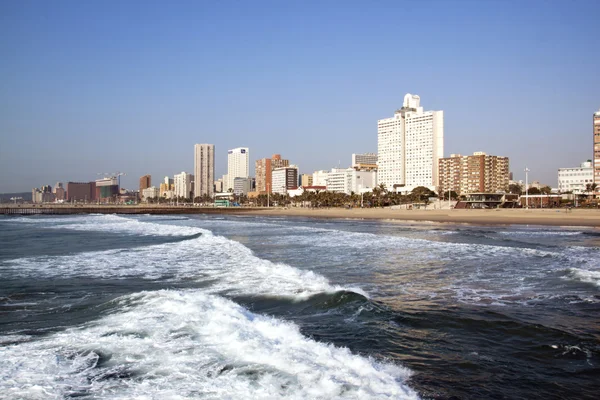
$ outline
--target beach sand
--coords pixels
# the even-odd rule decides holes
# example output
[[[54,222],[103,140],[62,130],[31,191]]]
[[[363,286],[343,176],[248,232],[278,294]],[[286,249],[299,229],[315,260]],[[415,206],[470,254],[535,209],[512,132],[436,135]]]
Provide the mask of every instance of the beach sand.
[[[315,209],[290,207],[286,208],[254,209],[241,211],[246,215],[284,216],[299,217],[334,218],[367,219],[382,219],[408,221],[420,221],[443,222],[500,225],[511,225],[515,224],[536,225],[567,226],[579,226],[600,227],[600,210],[592,209],[577,209],[573,210],[559,209],[508,209],[472,210],[403,210],[384,208],[367,208],[363,209],[357,208],[352,209],[328,208]]]

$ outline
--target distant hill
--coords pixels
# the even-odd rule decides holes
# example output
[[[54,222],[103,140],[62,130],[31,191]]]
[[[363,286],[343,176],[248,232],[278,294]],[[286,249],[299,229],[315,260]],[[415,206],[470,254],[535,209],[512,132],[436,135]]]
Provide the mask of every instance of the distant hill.
[[[31,202],[32,198],[32,195],[31,190],[30,192],[10,193],[0,193],[0,203],[8,203],[13,201],[9,200],[14,197],[22,197],[24,201]]]

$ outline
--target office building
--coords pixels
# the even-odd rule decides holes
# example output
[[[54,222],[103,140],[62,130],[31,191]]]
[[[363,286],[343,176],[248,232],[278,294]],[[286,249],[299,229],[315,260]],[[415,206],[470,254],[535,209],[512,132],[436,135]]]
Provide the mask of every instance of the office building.
[[[193,199],[193,189],[194,175],[184,172],[180,172],[182,173],[174,175],[174,195],[178,198]]]
[[[586,193],[587,185],[594,183],[594,169],[592,161],[588,159],[588,161],[581,163],[578,168],[558,168],[558,190],[562,193],[571,192],[575,194],[582,194]]]
[[[140,178],[139,182],[139,186],[140,194],[143,189],[145,189],[151,187],[151,175],[145,175],[141,177]]]
[[[234,189],[234,179],[238,177],[246,178],[249,177],[249,149],[245,147],[241,147],[229,150],[228,151],[228,166],[227,179],[225,187],[225,191],[229,191],[229,189]]]
[[[593,114],[593,156],[594,182],[600,187],[600,110],[599,110]]]
[[[254,180],[253,178],[241,178],[239,177],[234,179],[234,188],[233,193],[236,195],[246,195],[253,190],[253,186]]]
[[[294,165],[291,165],[287,167],[275,168],[272,174],[272,184],[271,193],[286,194],[287,190],[296,189],[298,186],[298,167]]]
[[[280,154],[275,154],[270,158],[266,158],[260,159],[255,162],[256,186],[256,191],[260,193],[272,193],[272,173],[274,169],[289,166],[289,160],[285,159],[282,159]]]
[[[440,185],[436,189],[438,193],[442,194],[448,191],[453,191],[460,195],[466,195],[472,193],[490,193],[507,192],[509,184],[509,161],[508,157],[504,157],[488,155],[483,152],[476,152],[470,156],[462,156],[459,154],[453,154],[448,158],[440,158],[439,163],[438,173]]]
[[[388,190],[407,192],[419,186],[424,186],[434,190],[438,185],[438,161],[443,155],[443,136],[444,130],[443,111],[424,111],[420,104],[420,96],[408,94],[404,97],[403,107],[396,111],[392,118],[378,120],[378,157],[377,161],[378,173],[378,182],[385,184]]]
[[[377,170],[377,158],[378,160],[377,154],[371,153],[365,153],[363,154],[352,154],[352,168],[359,170]]]
[[[305,187],[312,186],[313,184],[313,176],[309,174],[302,174],[300,178],[300,186]]]
[[[214,144],[196,144],[194,148],[194,198],[199,197],[207,196],[211,198],[214,197],[214,171],[215,167],[214,158]]]

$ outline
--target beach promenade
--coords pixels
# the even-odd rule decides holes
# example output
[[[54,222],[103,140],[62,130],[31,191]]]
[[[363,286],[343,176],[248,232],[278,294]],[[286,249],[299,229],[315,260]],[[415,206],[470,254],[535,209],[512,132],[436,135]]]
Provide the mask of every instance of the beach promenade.
[[[528,209],[452,210],[402,210],[386,208],[355,208],[351,209],[335,208],[302,208],[292,207],[284,208],[276,207],[266,208],[236,207],[224,208],[156,205],[121,206],[79,206],[75,207],[63,205],[27,206],[17,206],[8,205],[0,207],[0,214],[11,215],[54,214],[80,214],[91,213],[114,214],[228,214],[328,218],[355,219],[374,219],[408,221],[422,221],[498,225],[511,225],[515,224],[536,225],[600,227],[600,210],[594,209]]]

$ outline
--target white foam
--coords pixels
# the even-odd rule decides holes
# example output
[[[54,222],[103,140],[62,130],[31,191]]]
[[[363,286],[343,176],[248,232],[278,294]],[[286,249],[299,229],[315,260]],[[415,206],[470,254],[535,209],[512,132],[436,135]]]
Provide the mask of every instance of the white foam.
[[[123,297],[117,301],[119,311],[83,327],[70,329],[39,340],[0,348],[0,396],[27,398],[60,398],[78,393],[104,398],[201,398],[260,399],[273,398],[300,399],[358,399],[418,399],[416,393],[405,384],[410,372],[403,367],[379,362],[353,354],[347,349],[316,342],[301,335],[297,325],[252,313],[227,299],[194,291],[160,291],[140,293]]]
[[[175,281],[190,280],[212,282],[208,290],[212,292],[227,292],[234,295],[261,295],[284,296],[300,299],[317,293],[341,290],[351,290],[367,296],[360,288],[331,285],[325,277],[308,270],[301,270],[282,263],[276,263],[256,257],[250,249],[235,241],[219,236],[214,236],[210,231],[194,227],[167,225],[136,221],[114,216],[105,216],[103,223],[70,224],[68,229],[131,232],[143,235],[162,235],[166,234],[176,236],[202,234],[198,237],[180,242],[133,248],[125,250],[118,249],[105,251],[80,253],[65,256],[25,258],[5,261],[3,269],[14,276],[55,277],[63,278],[76,277],[121,278],[139,277],[146,279],[170,279]]]
[[[600,288],[600,271],[596,271],[577,268],[568,268],[567,271],[567,275],[565,278],[579,281],[592,284]]]

